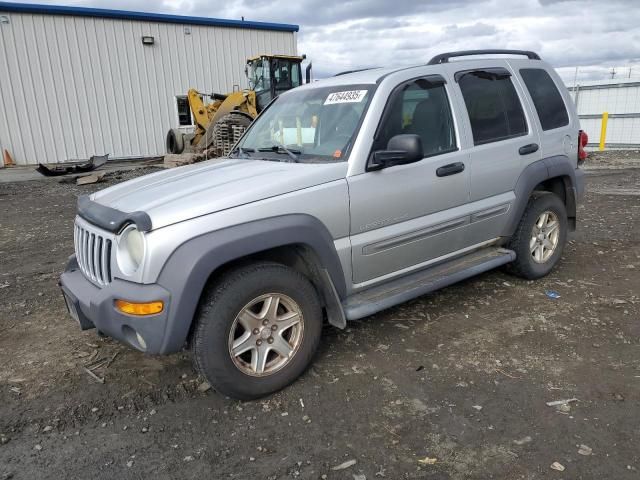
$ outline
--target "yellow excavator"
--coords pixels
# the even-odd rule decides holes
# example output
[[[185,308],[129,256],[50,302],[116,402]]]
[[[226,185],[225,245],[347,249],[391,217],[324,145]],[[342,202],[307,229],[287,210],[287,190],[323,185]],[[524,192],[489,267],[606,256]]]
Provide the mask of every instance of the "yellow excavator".
[[[244,90],[236,89],[230,93],[224,94],[215,93],[204,94],[192,88],[188,91],[187,98],[194,122],[195,129],[193,133],[184,133],[177,129],[172,129],[168,132],[166,140],[167,152],[175,154],[208,152],[207,157],[227,155],[233,146],[260,112],[279,94],[302,84],[302,63],[307,56],[265,55],[248,58],[245,70],[249,83],[249,89]],[[311,81],[311,62],[306,69],[306,83]],[[212,101],[206,104],[203,100],[207,97]]]

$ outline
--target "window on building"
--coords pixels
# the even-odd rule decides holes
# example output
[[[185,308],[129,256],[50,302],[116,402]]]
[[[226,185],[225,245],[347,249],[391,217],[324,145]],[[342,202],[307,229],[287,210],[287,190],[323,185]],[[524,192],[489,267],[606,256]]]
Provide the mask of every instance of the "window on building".
[[[458,77],[458,82],[464,98],[470,121],[475,146],[483,144],[520,136],[527,134],[527,126],[523,109],[507,69],[491,69],[493,70],[464,72]]]
[[[423,78],[408,82],[398,87],[393,93],[385,110],[385,116],[380,126],[373,150],[381,150],[385,149],[389,140],[394,136],[400,134],[417,134],[421,138],[425,157],[448,152],[456,150],[456,139],[451,110],[445,88],[442,81],[432,81]]]
[[[190,108],[187,96],[176,96],[176,101],[178,120],[178,126],[192,126],[193,122]]]
[[[521,69],[520,73],[533,101],[537,113],[541,123],[542,129],[546,131],[568,125],[569,119],[565,104],[559,91],[550,75],[544,69]]]

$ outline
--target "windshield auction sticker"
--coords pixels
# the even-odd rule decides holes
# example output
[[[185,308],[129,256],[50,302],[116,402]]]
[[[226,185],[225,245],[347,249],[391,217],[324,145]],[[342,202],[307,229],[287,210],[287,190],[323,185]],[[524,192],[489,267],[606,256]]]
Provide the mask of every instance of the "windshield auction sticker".
[[[367,93],[367,90],[355,90],[351,91],[336,92],[329,94],[323,105],[339,104],[342,103],[359,103],[363,100]]]

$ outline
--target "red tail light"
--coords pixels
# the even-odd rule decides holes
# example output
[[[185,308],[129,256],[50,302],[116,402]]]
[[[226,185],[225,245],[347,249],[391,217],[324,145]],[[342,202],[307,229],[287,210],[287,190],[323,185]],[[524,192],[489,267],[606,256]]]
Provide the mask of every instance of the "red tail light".
[[[584,162],[589,154],[584,150],[588,142],[588,136],[586,132],[582,130],[579,130],[578,145],[578,158],[579,162]]]

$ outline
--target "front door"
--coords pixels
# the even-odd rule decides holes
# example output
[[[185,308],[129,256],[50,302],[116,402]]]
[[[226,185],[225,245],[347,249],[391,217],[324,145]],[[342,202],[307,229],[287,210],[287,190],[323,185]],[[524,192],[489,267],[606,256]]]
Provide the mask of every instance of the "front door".
[[[391,95],[376,134],[373,150],[384,150],[390,138],[403,133],[416,134],[421,137],[425,156],[423,160],[410,164],[400,165],[349,177],[353,281],[363,287],[388,277],[404,273],[464,247],[464,231],[470,219],[465,211],[469,196],[468,154],[459,150],[460,143],[444,78],[434,75],[400,84]]]

